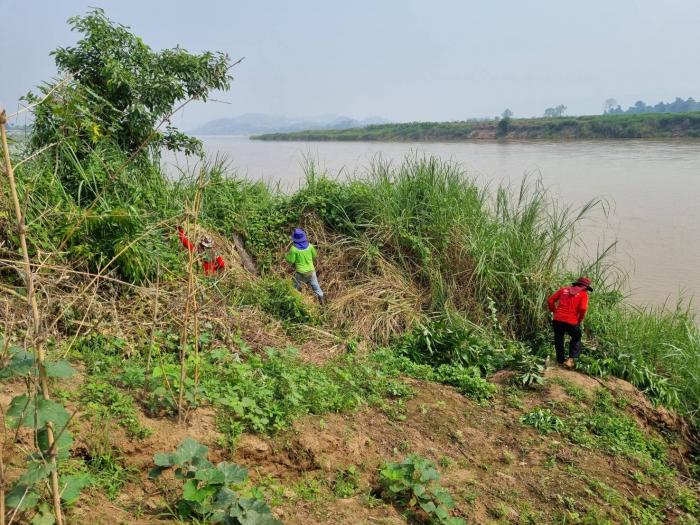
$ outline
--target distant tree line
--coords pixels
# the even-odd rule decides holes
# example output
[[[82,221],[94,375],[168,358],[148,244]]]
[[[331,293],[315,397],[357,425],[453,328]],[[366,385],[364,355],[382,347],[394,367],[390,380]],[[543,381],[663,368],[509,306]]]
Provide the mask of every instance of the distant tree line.
[[[696,101],[690,96],[686,101],[678,97],[672,102],[666,103],[660,102],[652,106],[647,104],[643,101],[639,100],[632,106],[625,110],[613,99],[606,100],[604,106],[604,114],[610,115],[631,114],[654,113],[670,113],[683,112],[700,111],[700,102]]]
[[[568,106],[561,104],[555,107],[546,108],[543,115],[545,118],[554,117],[559,117],[563,116]]]

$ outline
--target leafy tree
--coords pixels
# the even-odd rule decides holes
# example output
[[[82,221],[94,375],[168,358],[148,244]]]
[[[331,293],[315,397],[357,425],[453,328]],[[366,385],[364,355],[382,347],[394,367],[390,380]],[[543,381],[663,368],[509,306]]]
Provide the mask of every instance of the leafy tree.
[[[507,119],[512,118],[513,116],[513,112],[508,108],[507,108],[501,113],[502,118]]]
[[[559,106],[547,108],[544,113],[544,117],[562,117],[567,108],[565,105],[560,104]]]
[[[68,19],[72,29],[84,35],[74,46],[57,48],[53,53],[59,73],[68,79],[47,101],[36,108],[36,118],[31,144],[36,149],[61,140],[69,142],[78,159],[82,158],[100,142],[109,141],[131,155],[148,143],[150,155],[157,157],[162,146],[172,150],[183,150],[188,154],[199,153],[202,145],[197,139],[187,136],[169,123],[175,105],[190,99],[206,100],[211,90],[229,88],[232,77],[227,73],[231,65],[227,54],[208,52],[193,54],[179,47],[155,52],[125,26],[112,22],[101,9],[94,9],[85,15]],[[40,89],[46,94],[58,86],[49,84]],[[33,102],[40,97],[30,94],[28,99]],[[157,129],[165,124],[165,131]]]
[[[617,100],[613,98],[609,98],[605,100],[604,105],[604,114],[608,114],[612,112],[618,105]]]
[[[606,102],[606,108],[605,113],[613,115],[628,114],[655,113],[672,113],[683,112],[700,111],[700,103],[690,96],[686,101],[677,96],[674,101],[669,103],[659,102],[653,106],[647,104],[643,101],[639,100],[625,111],[619,104],[615,107],[607,105],[609,101],[616,104],[615,99],[609,99]]]
[[[498,121],[496,136],[500,137],[505,136],[508,132],[510,128],[512,119],[507,116]]]

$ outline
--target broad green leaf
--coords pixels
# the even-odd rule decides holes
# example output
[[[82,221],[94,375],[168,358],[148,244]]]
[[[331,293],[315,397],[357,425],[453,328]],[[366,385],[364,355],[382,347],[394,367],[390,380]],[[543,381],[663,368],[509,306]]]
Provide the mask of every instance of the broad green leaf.
[[[414,484],[412,488],[413,489],[413,493],[418,497],[420,497],[425,493],[426,489],[424,485],[420,484]]]
[[[65,459],[69,457],[70,453],[70,448],[73,443],[73,438],[71,433],[67,430],[61,431],[59,428],[58,433],[54,434],[58,436],[58,441],[56,445],[57,457],[60,459]],[[37,439],[40,450],[47,456],[49,450],[48,439],[48,430],[44,427],[37,432]]]
[[[435,510],[435,514],[438,518],[442,520],[446,519],[449,515],[448,509],[444,506],[442,505],[438,505]]]
[[[161,467],[169,467],[173,465],[172,459],[172,454],[168,453],[159,452],[154,455],[154,462],[156,466]]]
[[[53,470],[52,465],[39,461],[31,461],[25,471],[18,480],[18,483],[22,485],[31,486],[35,484],[39,481],[46,478]]]
[[[69,419],[69,414],[62,405],[51,400],[47,400],[34,397],[30,398],[25,395],[14,397],[7,411],[8,422],[12,427],[25,426],[31,428],[41,428],[45,426],[47,422],[53,422],[55,430],[59,431],[66,425]]]
[[[403,491],[405,486],[399,483],[389,484],[389,490],[394,493],[399,493]]]
[[[35,359],[33,354],[16,347],[10,347],[9,352],[12,357],[8,365],[0,369],[0,379],[21,376],[25,375],[33,371],[35,367]]]
[[[420,480],[423,482],[427,482],[433,480],[439,480],[440,476],[436,469],[432,468],[427,468],[421,473]]]
[[[216,496],[215,502],[215,506],[219,508],[227,508],[234,504],[238,503],[238,497],[236,493],[230,489],[223,486],[218,492]]]
[[[182,498],[188,501],[198,501],[198,493],[197,480],[189,479],[184,483],[183,488],[183,493]]]
[[[68,362],[64,360],[53,362],[48,362],[45,366],[47,375],[50,377],[63,378],[68,378],[74,375],[75,371],[72,367]]]
[[[6,495],[5,503],[10,508],[17,508],[19,511],[23,511],[35,507],[39,499],[39,495],[29,489],[30,487],[18,484],[14,484],[11,490]]]
[[[214,484],[221,485],[226,482],[225,474],[219,470],[215,468],[206,468],[200,469],[195,473],[195,479],[201,481],[206,484]]]
[[[218,489],[218,487],[205,485],[201,487],[197,487],[197,481],[193,479],[187,480],[183,486],[183,499],[185,500],[202,504],[212,497]]]
[[[426,501],[428,502],[422,502],[421,501],[420,506],[425,512],[429,514],[433,513],[436,509],[436,505],[431,501]]]
[[[61,477],[59,484],[61,488],[61,499],[68,505],[70,505],[77,501],[80,495],[82,489],[90,484],[91,480],[90,476],[86,474],[78,474],[69,476]]]
[[[241,483],[248,479],[248,473],[247,469],[233,463],[225,462],[220,462],[216,468],[223,473],[225,481],[224,484]]]
[[[46,502],[42,502],[39,506],[37,512],[31,521],[31,525],[55,525],[55,517],[52,509]]]
[[[193,439],[188,437],[181,444],[176,451],[176,455],[177,463],[191,462],[195,458],[206,458],[208,450],[208,447],[204,446]]]

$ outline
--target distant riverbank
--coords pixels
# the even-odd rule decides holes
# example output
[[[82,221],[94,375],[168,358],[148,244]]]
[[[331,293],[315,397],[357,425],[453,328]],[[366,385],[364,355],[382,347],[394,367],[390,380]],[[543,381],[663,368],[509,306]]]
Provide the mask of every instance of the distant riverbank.
[[[700,138],[700,112],[686,113],[656,113],[625,115],[603,115],[571,117],[509,119],[481,121],[421,122],[373,125],[362,128],[335,130],[312,130],[282,133],[273,133],[250,136],[254,140],[291,141],[389,141],[410,142],[513,139],[631,139],[654,138]]]

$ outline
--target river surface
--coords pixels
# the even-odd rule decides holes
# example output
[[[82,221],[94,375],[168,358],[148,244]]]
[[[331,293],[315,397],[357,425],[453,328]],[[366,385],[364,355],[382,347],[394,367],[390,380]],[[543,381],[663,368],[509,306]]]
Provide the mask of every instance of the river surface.
[[[202,137],[208,155],[224,154],[240,176],[279,184],[286,190],[295,190],[303,180],[303,165],[305,157],[314,159],[333,176],[360,175],[376,155],[397,163],[406,155],[413,153],[436,155],[459,163],[467,174],[484,183],[495,185],[504,182],[517,185],[525,174],[537,177],[564,203],[580,206],[591,199],[604,198],[611,207],[607,216],[600,211],[583,225],[582,237],[586,245],[576,251],[595,255],[597,249],[617,240],[614,259],[629,275],[629,291],[631,300],[636,303],[674,306],[679,297],[687,299],[700,295],[700,141],[619,141],[415,143],[349,142],[274,142],[252,141],[242,137]],[[164,161],[186,167],[185,158],[169,156]]]

